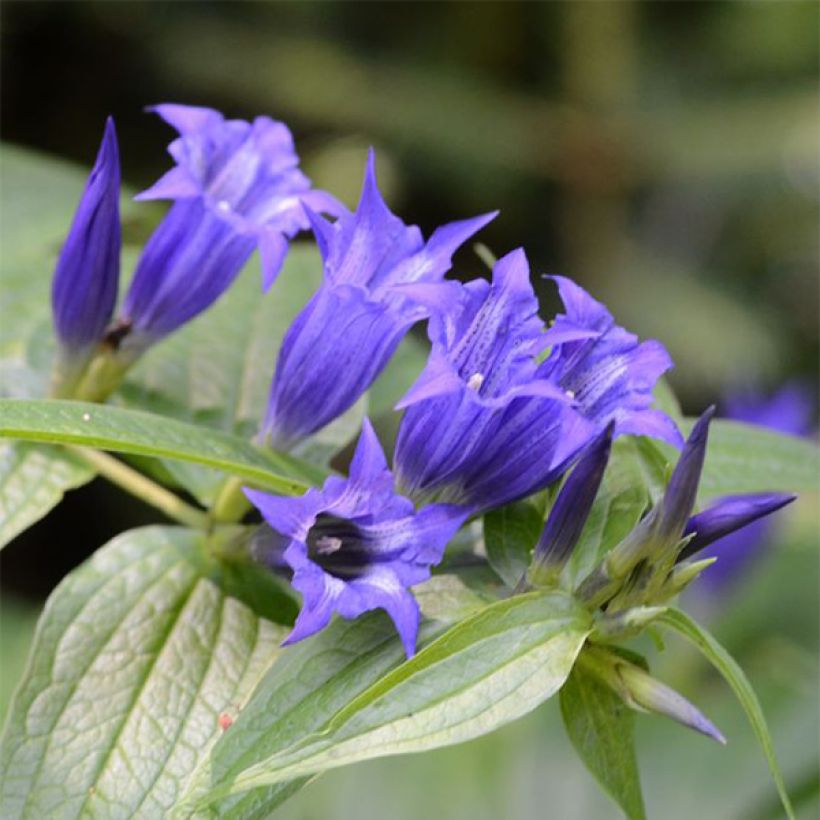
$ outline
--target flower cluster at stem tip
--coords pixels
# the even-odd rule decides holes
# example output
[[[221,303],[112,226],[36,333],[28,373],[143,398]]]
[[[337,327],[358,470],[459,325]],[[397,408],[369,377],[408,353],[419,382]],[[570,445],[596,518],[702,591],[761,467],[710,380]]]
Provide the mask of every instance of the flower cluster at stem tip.
[[[150,347],[205,311],[229,288],[255,249],[260,253],[263,291],[274,285],[295,234],[310,229],[323,259],[322,283],[288,328],[278,355],[258,442],[288,452],[352,407],[378,377],[411,327],[426,320],[431,349],[425,368],[395,408],[403,411],[391,470],[373,427],[366,418],[347,478],[334,475],[299,498],[283,498],[247,488],[245,494],[270,526],[263,558],[275,570],[285,570],[302,597],[302,608],[287,642],[300,640],[324,628],[335,612],[346,618],[383,608],[394,621],[408,657],[414,652],[421,613],[410,588],[428,579],[452,537],[469,518],[540,492],[565,477],[519,589],[557,585],[598,493],[614,437],[649,436],[683,450],[664,497],[577,587],[575,595],[606,616],[603,628],[617,629],[628,613],[652,607],[677,593],[709,563],[689,560],[705,546],[788,503],[790,496],[763,494],[726,499],[699,513],[693,512],[711,413],[697,423],[686,444],[673,420],[654,406],[653,389],[673,362],[661,342],[642,341],[617,323],[607,308],[570,279],[552,276],[564,309],[545,327],[523,249],[512,250],[494,264],[491,281],[445,279],[456,251],[498,214],[494,212],[441,225],[427,237],[391,212],[378,188],[374,152],[368,155],[360,201],[353,212],[302,174],[289,128],[271,119],[231,120],[208,108],[166,104],[151,109],[179,133],[168,148],[175,166],[137,199],[166,199],[173,204],[146,243],[119,310],[115,315],[120,268],[119,155],[113,120],[107,122],[101,147],[54,272],[52,299],[57,346],[52,395],[102,401],[117,387],[126,372]]]

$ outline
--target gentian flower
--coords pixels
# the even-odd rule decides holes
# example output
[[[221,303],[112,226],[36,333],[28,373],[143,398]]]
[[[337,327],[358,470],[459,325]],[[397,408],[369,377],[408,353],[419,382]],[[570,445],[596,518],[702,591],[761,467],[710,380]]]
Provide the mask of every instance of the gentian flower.
[[[673,366],[671,358],[661,343],[655,340],[639,342],[636,336],[617,325],[606,307],[569,279],[556,276],[551,278],[556,282],[566,313],[556,315],[551,332],[564,337],[541,368],[540,375],[557,383],[572,397],[583,416],[599,423],[604,419],[615,421],[615,435],[629,434],[654,437],[680,448],[684,442],[675,424],[660,410],[652,409],[654,387],[659,377]]]
[[[181,134],[168,148],[177,165],[137,199],[171,199],[175,202],[144,248],[114,330],[124,358],[135,358],[152,342],[168,334],[209,307],[231,284],[255,248],[259,247],[265,288],[275,280],[287,251],[289,239],[309,225],[304,207],[340,214],[344,208],[327,193],[311,189],[310,181],[300,172],[291,134],[284,124],[262,116],[252,122],[226,119],[213,109],[167,104],[152,108]]]
[[[395,461],[400,486],[415,499],[439,499],[485,510],[534,493],[558,478],[579,454],[612,420],[615,434],[628,433],[659,436],[676,444],[680,438],[673,424],[662,412],[649,409],[654,382],[672,363],[659,342],[638,343],[635,337],[615,325],[605,308],[568,280],[557,280],[567,311],[544,333],[524,251],[519,249],[499,260],[494,268],[492,285],[479,280],[462,287],[448,308],[433,317],[428,327],[433,349],[424,371],[397,408],[407,408],[399,430]],[[411,289],[416,299],[440,300],[442,295],[421,286]]]
[[[120,172],[117,140],[113,120],[108,118],[100,148],[57,263],[52,284],[52,304],[55,330],[59,346],[54,389],[57,394],[70,395],[72,385],[82,373],[111,318],[116,299],[119,278],[121,239],[119,212]]]
[[[411,326],[429,315],[429,308],[412,298],[411,285],[420,283],[445,291],[456,283],[441,283],[456,249],[494,217],[494,213],[440,226],[425,244],[419,228],[406,225],[390,212],[377,187],[372,151],[369,157],[360,201],[355,213],[345,213],[333,225],[308,210],[324,263],[324,282],[287,331],[280,349],[261,437],[278,449],[287,450],[343,413],[362,395],[378,376]]]
[[[775,536],[776,520],[767,518],[769,510],[754,515],[756,509],[764,509],[769,502],[779,507],[776,495],[765,494],[757,501],[724,499],[724,513],[719,505],[710,518],[700,520],[697,538],[689,547],[704,550],[701,557],[716,557],[720,560],[704,576],[704,587],[714,592],[722,590],[741,576],[744,569],[758,557]],[[813,405],[812,394],[803,384],[793,382],[785,385],[770,396],[752,391],[734,392],[724,402],[723,414],[726,418],[761,426],[789,435],[806,436],[811,430]],[[719,522],[733,512],[742,513],[741,504],[750,504],[747,510],[750,514],[747,524],[730,535],[719,536]],[[704,541],[705,532],[713,533],[709,544]],[[790,495],[781,498],[791,500]]]
[[[300,498],[277,497],[246,488],[246,495],[262,514],[269,525],[286,540],[281,558],[293,570],[292,585],[303,594],[303,604],[293,630],[283,643],[290,644],[318,632],[328,624],[334,611],[349,620],[369,610],[383,608],[394,621],[408,657],[414,652],[420,616],[419,607],[408,588],[430,578],[430,567],[441,560],[444,548],[467,517],[466,509],[448,505],[430,505],[416,512],[411,501],[395,493],[392,478],[381,447],[369,422],[365,420],[348,478],[329,477],[321,489],[312,489]]]

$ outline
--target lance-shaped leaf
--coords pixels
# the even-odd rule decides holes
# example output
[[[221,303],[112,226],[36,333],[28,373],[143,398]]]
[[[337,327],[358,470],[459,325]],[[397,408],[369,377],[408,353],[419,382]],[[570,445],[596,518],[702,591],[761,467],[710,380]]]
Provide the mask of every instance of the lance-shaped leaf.
[[[728,683],[743,708],[764,752],[784,809],[789,818],[794,818],[794,813],[776,757],[770,733],[758,699],[750,683],[739,665],[710,633],[680,610],[669,609],[658,621],[676,632],[693,644],[720,673]]]
[[[488,732],[528,712],[555,693],[565,681],[591,626],[589,615],[563,592],[525,594],[494,603],[468,618],[427,644],[414,656],[353,697],[319,726],[311,709],[303,708],[289,715],[289,701],[298,687],[300,700],[340,699],[338,680],[313,692],[305,691],[305,681],[292,662],[274,667],[234,727],[231,761],[220,755],[229,748],[215,749],[203,778],[189,796],[200,808],[235,794],[374,757],[431,749],[460,742]],[[337,637],[334,652],[349,653]],[[367,664],[367,657],[358,657],[359,667]],[[391,650],[395,659],[399,649],[397,641]]]
[[[322,471],[289,457],[260,449],[238,437],[157,415],[114,407],[62,400],[8,400],[0,400],[0,438],[14,438],[33,441],[76,444],[105,450],[181,460],[219,469],[238,476],[253,485],[288,494],[301,493],[324,476]]]
[[[13,700],[2,740],[0,815],[5,818],[165,817],[201,755],[231,732],[229,724],[245,703],[260,677],[279,655],[278,645],[287,630],[267,620],[225,591],[238,585],[203,555],[200,534],[178,528],[150,527],[122,534],[64,580],[51,597],[40,620],[26,674]],[[256,798],[269,811],[298,785],[291,782]],[[245,576],[240,587],[246,591],[254,584]]]
[[[567,733],[576,751],[601,786],[622,809],[630,820],[643,820],[645,815],[633,735],[634,713],[616,694],[577,663],[567,681],[560,691],[560,707]]]

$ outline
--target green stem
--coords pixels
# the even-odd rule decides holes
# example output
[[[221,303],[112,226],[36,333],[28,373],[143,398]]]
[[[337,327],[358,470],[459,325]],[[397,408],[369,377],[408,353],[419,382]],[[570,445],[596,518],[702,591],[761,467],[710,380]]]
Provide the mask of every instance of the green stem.
[[[243,481],[239,478],[234,476],[227,479],[221,488],[212,506],[210,516],[211,520],[218,523],[235,523],[240,521],[252,506],[242,491]]]
[[[184,525],[198,529],[208,529],[210,522],[207,514],[182,501],[179,497],[112,456],[98,450],[75,446],[67,446],[68,450],[83,459],[99,473],[110,481],[141,500],[161,511],[170,518]]]

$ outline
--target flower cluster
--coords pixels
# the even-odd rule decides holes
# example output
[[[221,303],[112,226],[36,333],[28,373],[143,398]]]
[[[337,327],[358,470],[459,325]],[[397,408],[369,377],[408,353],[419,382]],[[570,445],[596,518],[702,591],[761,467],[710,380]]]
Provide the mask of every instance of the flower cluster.
[[[331,195],[311,188],[311,183],[299,169],[291,133],[284,124],[261,116],[252,121],[228,120],[212,109],[170,104],[151,108],[180,134],[168,147],[176,165],[137,200],[168,199],[175,202],[146,243],[116,319],[111,322],[118,287],[120,238],[118,204],[120,180],[117,143],[112,122],[107,125],[102,148],[65,243],[55,275],[53,305],[61,362],[55,394],[103,399],[123,373],[148,347],[209,308],[229,287],[256,248],[260,251],[265,286],[274,282],[287,252],[289,239],[309,226],[306,208],[338,215],[344,209]],[[77,386],[91,354],[100,346],[114,357],[107,365],[108,374],[94,385]]]
[[[373,152],[368,159],[360,202],[352,213],[325,192],[315,190],[300,170],[289,129],[272,119],[228,120],[212,109],[164,104],[153,109],[180,133],[169,149],[177,164],[138,199],[171,199],[174,204],[145,246],[117,319],[112,323],[119,271],[119,172],[116,137],[111,122],[55,271],[53,305],[59,347],[57,394],[102,399],[117,381],[100,375],[109,363],[115,378],[149,346],[207,309],[230,285],[255,248],[260,249],[264,291],[275,281],[293,235],[310,228],[323,260],[323,282],[285,333],[258,439],[265,445],[287,451],[344,413],[371,386],[413,324],[426,320],[432,349],[425,367],[396,408],[403,411],[394,456],[395,480],[372,426],[365,420],[348,478],[332,476],[300,498],[282,498],[248,488],[244,492],[269,525],[272,546],[265,557],[273,568],[287,571],[304,601],[288,643],[324,629],[334,612],[348,619],[381,608],[393,618],[407,654],[413,654],[420,616],[411,588],[429,578],[451,538],[468,518],[546,489],[571,470],[552,507],[523,585],[554,585],[581,534],[604,474],[614,437],[647,435],[681,448],[685,443],[672,420],[653,406],[653,389],[673,362],[660,342],[640,340],[618,325],[608,310],[568,278],[553,277],[565,310],[544,325],[523,249],[514,250],[495,263],[491,282],[445,280],[456,250],[497,215],[493,213],[446,224],[425,237],[391,212],[378,189]],[[577,595],[611,615],[662,600],[680,590],[705,564],[688,559],[717,539],[789,502],[791,497],[770,494],[727,499],[696,515],[693,510],[709,425],[709,413],[699,421],[686,444],[663,499],[581,584]]]

